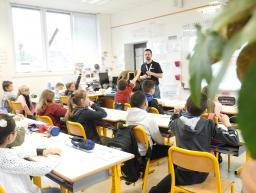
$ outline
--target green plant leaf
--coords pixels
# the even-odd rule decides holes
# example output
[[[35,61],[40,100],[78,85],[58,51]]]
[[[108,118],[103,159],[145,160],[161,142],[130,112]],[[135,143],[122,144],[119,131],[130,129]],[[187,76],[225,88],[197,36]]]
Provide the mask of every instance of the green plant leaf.
[[[250,67],[244,78],[240,93],[238,105],[239,111],[238,118],[239,126],[242,132],[242,134],[246,143],[246,145],[250,152],[252,156],[252,157],[256,159],[256,123],[255,119],[256,111],[256,61],[254,61],[252,65]]]
[[[224,7],[223,11],[215,18],[213,25],[213,31],[219,31],[224,27],[233,22],[238,21],[242,18],[248,17],[252,12],[252,11],[256,6],[256,1],[254,0],[231,0],[233,1],[229,1],[228,5]]]
[[[256,34],[255,36],[256,28],[256,13],[255,11],[253,16],[243,29],[242,29],[233,36],[232,37],[226,44],[224,48],[223,59],[220,71],[219,72],[216,77],[217,78],[212,79],[212,80],[209,85],[209,98],[212,99],[215,97],[218,88],[220,83],[221,82],[226,71],[230,63],[233,53],[239,48],[243,45],[247,43],[252,43],[256,41]]]
[[[195,104],[199,106],[200,99],[201,93],[201,81],[205,79],[208,84],[211,80],[212,76],[212,71],[208,54],[207,43],[207,37],[203,32],[202,34],[201,27],[196,25],[197,29],[197,42],[195,46],[193,55],[191,57],[189,62],[190,82],[191,93],[192,99],[195,103]]]

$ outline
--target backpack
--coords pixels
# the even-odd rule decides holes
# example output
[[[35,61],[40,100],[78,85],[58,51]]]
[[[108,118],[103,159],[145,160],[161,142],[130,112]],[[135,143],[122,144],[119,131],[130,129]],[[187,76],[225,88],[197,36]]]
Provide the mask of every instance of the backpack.
[[[114,138],[108,143],[108,146],[114,148],[119,149],[125,152],[129,153],[134,154],[134,158],[125,162],[124,163],[121,167],[122,177],[123,180],[125,180],[127,185],[134,183],[141,177],[145,174],[144,173],[147,161],[149,159],[151,151],[149,147],[149,149],[145,156],[142,157],[139,153],[138,148],[137,142],[133,133],[133,128],[136,126],[132,125],[130,126],[123,126],[117,130],[117,131]]]

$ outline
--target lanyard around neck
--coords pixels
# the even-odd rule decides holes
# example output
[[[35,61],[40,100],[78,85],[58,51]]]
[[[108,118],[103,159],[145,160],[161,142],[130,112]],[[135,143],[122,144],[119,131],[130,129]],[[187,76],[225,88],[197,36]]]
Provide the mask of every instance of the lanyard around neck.
[[[149,71],[150,71],[152,67],[152,63],[151,62],[149,69],[147,63],[146,65],[146,70]]]

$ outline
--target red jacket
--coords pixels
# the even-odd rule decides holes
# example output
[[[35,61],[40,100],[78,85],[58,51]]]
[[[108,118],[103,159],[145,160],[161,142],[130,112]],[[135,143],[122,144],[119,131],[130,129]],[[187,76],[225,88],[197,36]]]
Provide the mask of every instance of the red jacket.
[[[61,123],[60,118],[65,116],[65,115],[67,111],[67,109],[66,109],[62,106],[58,104],[54,103],[49,105],[48,105],[45,111],[43,112],[39,112],[36,114],[43,116],[41,115],[48,116],[52,119],[54,125],[58,127],[62,126],[61,125]]]
[[[119,103],[123,104],[125,103],[129,103],[130,99],[130,96],[134,87],[135,86],[131,83],[123,90],[118,90],[115,95],[114,101],[116,102],[114,103]]]

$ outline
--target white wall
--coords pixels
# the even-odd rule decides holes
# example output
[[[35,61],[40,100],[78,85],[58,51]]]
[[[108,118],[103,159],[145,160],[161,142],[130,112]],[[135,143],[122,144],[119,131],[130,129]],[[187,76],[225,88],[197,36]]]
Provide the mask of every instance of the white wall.
[[[174,68],[174,60],[182,60],[181,51],[181,41],[183,29],[183,25],[196,22],[200,22],[205,19],[198,11],[194,10],[167,16],[159,17],[160,16],[191,8],[208,4],[209,0],[184,0],[184,8],[177,8],[173,7],[173,1],[167,0],[159,0],[154,3],[136,8],[128,12],[124,12],[112,15],[112,49],[113,55],[118,56],[118,66],[117,70],[120,71],[124,68],[125,55],[124,48],[125,44],[140,42],[148,42],[148,48],[153,48],[153,58],[157,61],[159,61],[164,71],[164,78],[160,81],[161,91],[167,97],[173,95],[180,95],[180,82],[176,81],[174,77],[175,74],[180,73],[180,69]],[[172,49],[168,48],[168,36],[177,36],[179,46],[177,51],[171,51]],[[158,18],[147,20],[145,19],[157,17]],[[185,69],[187,69],[186,65]]]
[[[47,88],[48,81],[54,84],[57,82],[61,82],[65,83],[72,80],[76,79],[72,72],[64,74],[62,73],[38,73],[18,75],[15,73],[13,45],[12,36],[11,11],[10,4],[8,0],[0,0],[0,82],[2,83],[3,80],[10,80],[14,82],[15,91],[20,85],[25,84],[29,86],[32,93],[40,94],[42,90]],[[99,40],[99,46],[100,48],[99,51],[101,55],[105,50],[111,54],[111,40],[110,16],[106,14],[102,15],[97,15],[98,23],[98,32],[101,38]],[[2,89],[0,89],[0,94],[2,93]],[[73,11],[72,9],[68,11]]]

